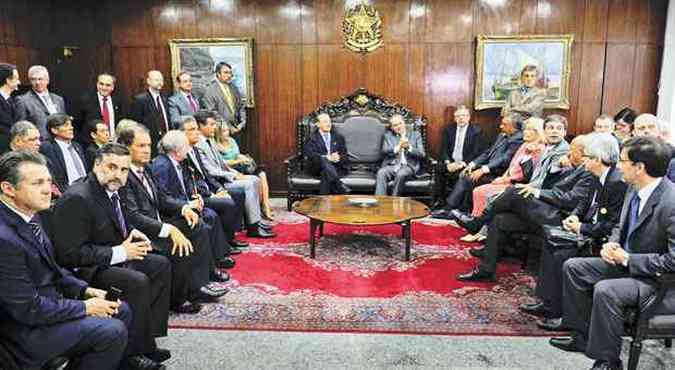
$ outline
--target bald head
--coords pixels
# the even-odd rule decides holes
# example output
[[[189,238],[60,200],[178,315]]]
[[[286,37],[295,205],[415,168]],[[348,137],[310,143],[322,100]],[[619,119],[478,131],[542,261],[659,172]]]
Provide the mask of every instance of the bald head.
[[[161,90],[163,86],[163,76],[161,72],[156,70],[152,70],[147,72],[146,78],[146,82],[149,88],[156,91],[157,92]]]

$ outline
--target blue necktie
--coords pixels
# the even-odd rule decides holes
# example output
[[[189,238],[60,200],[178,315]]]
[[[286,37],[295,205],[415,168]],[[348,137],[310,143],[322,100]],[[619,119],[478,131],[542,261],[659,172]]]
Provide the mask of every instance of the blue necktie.
[[[113,193],[110,198],[112,203],[113,209],[115,213],[118,224],[123,234],[123,238],[127,238],[127,232],[128,232],[125,220],[121,209],[119,196],[117,193]]]
[[[630,253],[631,249],[629,241],[632,233],[637,225],[638,217],[639,216],[640,198],[637,191],[630,201],[630,206],[628,218],[629,218],[624,248],[626,252]]]
[[[325,146],[326,146],[327,154],[331,154],[330,148],[331,149],[329,134],[322,134]]]

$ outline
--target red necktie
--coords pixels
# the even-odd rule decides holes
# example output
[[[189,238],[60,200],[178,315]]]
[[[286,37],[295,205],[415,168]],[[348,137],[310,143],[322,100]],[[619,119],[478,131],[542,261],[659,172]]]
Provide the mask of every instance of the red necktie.
[[[164,111],[161,104],[160,95],[157,95],[156,100],[157,108],[161,115],[164,126],[165,131],[167,131],[169,130],[167,121],[166,120],[166,115],[165,117]]]
[[[110,127],[110,115],[109,113],[107,101],[108,101],[108,97],[106,96],[107,97],[103,97],[102,102],[101,112],[102,114],[102,118],[108,128]]]
[[[191,95],[187,95],[188,100],[193,110],[193,112],[195,112],[197,111],[197,107],[195,102]]]

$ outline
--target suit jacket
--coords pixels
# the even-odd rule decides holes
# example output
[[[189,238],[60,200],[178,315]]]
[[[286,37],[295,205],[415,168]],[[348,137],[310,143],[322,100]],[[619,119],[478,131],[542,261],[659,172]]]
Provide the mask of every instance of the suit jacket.
[[[66,191],[56,204],[54,208],[50,223],[50,230],[55,246],[57,260],[63,267],[78,268],[78,276],[87,281],[91,281],[98,270],[109,268],[112,256],[112,247],[122,244],[128,234],[133,228],[129,221],[125,203],[120,193],[120,203],[126,224],[126,235],[118,222],[111,201],[103,187],[99,183],[94,174],[90,173],[86,178],[75,183]]]
[[[543,113],[544,105],[547,94],[546,89],[537,87],[529,88],[526,94],[519,88],[514,90],[509,94],[500,114],[504,116],[512,112],[520,114],[525,119],[532,116],[537,117],[542,117]]]
[[[172,127],[178,127],[181,122],[181,117],[188,115],[194,115],[195,112],[186,97],[182,92],[176,91],[173,95],[168,98],[168,106],[169,114],[172,120]],[[199,103],[196,97],[193,94],[193,100],[198,111],[199,109]]]
[[[559,164],[560,159],[569,152],[569,144],[564,140],[563,140],[555,146],[547,150],[541,157],[536,165],[529,184],[535,187],[539,188],[543,187],[544,181],[549,174],[555,175],[560,173],[563,169]]]
[[[97,91],[95,90],[83,94],[80,98],[80,109],[76,116],[75,125],[76,132],[78,132],[78,140],[84,144],[88,144],[93,141],[85,129],[88,122],[93,119],[102,119],[101,105],[100,105]],[[123,108],[121,100],[115,93],[109,97],[112,102],[114,118],[114,123],[117,124],[120,120],[124,118],[126,113]]]
[[[485,144],[481,129],[477,124],[468,123],[467,130],[464,139],[464,143],[462,150],[463,161],[467,163],[471,162],[475,158],[484,150]],[[452,157],[454,151],[457,129],[457,124],[448,124],[443,130],[440,156],[440,162],[448,161],[452,162],[454,161]]]
[[[152,143],[152,155],[156,156],[156,145],[167,130],[161,113],[158,109],[155,101],[150,92],[147,90],[133,97],[130,114],[131,118],[147,127],[150,132]],[[168,107],[168,100],[165,94],[160,93],[160,97],[165,110],[166,118],[166,122],[171,130],[172,119]]]
[[[235,110],[233,113],[225,102],[225,98],[221,89],[219,80],[213,80],[206,88],[204,95],[202,96],[201,103],[202,107],[206,109],[218,112],[222,117],[224,121],[228,123],[232,127],[237,127],[243,130],[246,126],[247,120],[246,107],[241,95],[236,86],[231,83],[226,84],[226,88],[228,88],[234,99]]]
[[[582,199],[579,205],[573,214],[577,216],[581,222],[581,234],[592,238],[597,241],[602,242],[606,241],[610,235],[612,230],[618,222],[627,186],[622,180],[622,173],[615,165],[609,169],[603,186],[600,186],[600,182],[598,178],[593,184],[593,188],[588,197]],[[594,195],[596,204],[594,215],[597,214],[597,220],[593,223],[593,215],[588,215],[588,210],[591,209]],[[587,215],[591,217],[586,218]]]
[[[619,243],[623,248],[627,239],[631,248],[628,268],[630,275],[652,277],[664,273],[675,273],[675,185],[664,177],[648,199],[639,215],[634,231],[629,236],[627,232],[628,214],[631,199],[636,192],[635,188],[630,188],[626,193],[624,200],[619,224],[613,229],[610,241]]]
[[[508,167],[512,158],[523,142],[523,136],[522,131],[519,131],[510,136],[503,134],[498,135],[497,139],[491,147],[484,151],[472,161],[477,167],[486,166],[490,169],[490,172],[498,176],[504,173]]]
[[[188,154],[187,158],[183,161],[183,165],[189,170],[185,172],[190,175],[188,179],[196,189],[199,194],[204,198],[207,198],[214,194],[224,189],[221,183],[216,178],[209,174],[202,156],[202,152],[195,148],[194,153],[194,157],[192,153]]]
[[[595,177],[581,165],[573,169],[567,171],[562,179],[558,182],[550,189],[541,189],[539,199],[554,206],[559,209],[571,214],[584,214],[588,207],[588,203],[582,201],[592,196],[592,190],[596,188],[597,181]]]
[[[35,238],[31,228],[19,215],[0,202],[0,331],[3,337],[8,337],[14,345],[7,347],[21,363],[26,364],[35,361],[26,355],[35,351],[30,347],[35,345],[34,338],[44,330],[49,330],[49,325],[84,318],[86,313],[84,302],[78,300],[88,285],[83,281],[76,278],[68,271],[60,267],[55,260],[51,243],[45,238],[46,246],[41,246]]]
[[[303,156],[307,159],[311,161],[328,154],[325,143],[321,134],[317,128],[310,134],[303,147]],[[330,147],[331,153],[337,152],[340,157],[340,161],[334,164],[338,168],[345,170],[348,162],[348,154],[344,137],[333,130],[330,131]]]
[[[155,157],[148,167],[155,183],[161,193],[178,201],[185,202],[189,201],[191,197],[196,191],[193,180],[189,179],[190,175],[189,170],[184,163],[180,163],[183,170],[183,182],[185,186],[185,191],[179,181],[178,173],[174,167],[173,163],[166,154],[161,154]]]
[[[413,170],[414,174],[418,174],[421,168],[421,161],[425,158],[426,154],[420,133],[412,130],[407,132],[408,139],[410,144],[410,148],[405,153],[407,164]],[[394,153],[394,149],[400,143],[400,137],[390,130],[385,132],[381,150],[384,158],[382,162],[382,166],[399,164],[400,158],[400,153]]]
[[[90,143],[87,147],[85,151],[85,158],[87,162],[87,165],[89,169],[93,168],[96,153],[100,147],[95,143]]]
[[[235,180],[236,175],[227,164],[216,148],[212,148],[203,136],[200,141],[194,146],[194,150],[200,152],[201,162],[205,165],[203,167],[208,174],[222,182],[231,182]]]
[[[16,103],[14,97],[10,97],[9,100],[5,100],[0,94],[0,153],[4,153],[4,152],[9,150],[9,132],[14,123],[17,121],[18,114],[16,110]]]
[[[49,114],[47,107],[34,90],[30,90],[17,98],[16,102],[17,116],[17,120],[27,120],[35,124],[43,138],[49,137],[48,131],[46,127],[46,121]],[[56,106],[56,113],[66,113],[66,109],[64,99],[60,96],[50,92],[49,95],[53,104]]]
[[[66,166],[63,154],[56,140],[52,138],[41,144],[39,151],[47,158],[47,164],[55,184],[61,193],[65,192],[69,188]],[[87,173],[91,170],[84,151],[78,142],[73,141],[71,142],[83,165]]]

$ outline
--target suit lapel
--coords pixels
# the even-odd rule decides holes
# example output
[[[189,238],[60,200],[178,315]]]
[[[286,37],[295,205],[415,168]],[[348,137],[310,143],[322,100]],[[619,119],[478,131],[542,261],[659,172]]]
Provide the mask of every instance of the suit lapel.
[[[661,182],[651,194],[639,215],[635,226],[631,235],[651,216],[653,212],[655,207],[661,199],[661,195],[663,191],[662,185],[664,180],[661,180]]]
[[[117,220],[117,216],[113,209],[112,202],[108,196],[106,191],[98,184],[98,180],[91,174],[87,181],[89,182],[89,186],[93,188],[93,192],[95,200],[103,209],[108,216],[111,220],[113,224],[123,238],[125,233],[121,226]],[[122,207],[122,201],[120,198],[120,207]]]
[[[36,239],[30,226],[17,214],[5,205],[0,202],[0,206],[10,219],[9,221],[15,231],[16,235],[32,246],[38,253],[43,260],[56,272],[61,273],[60,269],[56,263],[52,251],[47,248],[49,247],[40,245]],[[46,233],[43,237],[47,238]],[[50,242],[47,239],[46,242]]]
[[[154,204],[155,203],[155,199],[148,192],[146,188],[140,178],[139,179],[134,171],[130,171],[130,176],[129,180],[134,181],[137,185],[138,188],[140,188],[142,193],[148,198],[149,202]],[[156,195],[156,191],[153,187],[151,182],[147,174],[143,175],[147,178],[146,179],[150,185],[150,186],[153,191]]]
[[[35,99],[43,110],[45,114],[45,115],[49,115],[49,112],[47,107],[44,102],[37,93],[33,90],[31,90],[31,93],[33,97],[33,99]]]

